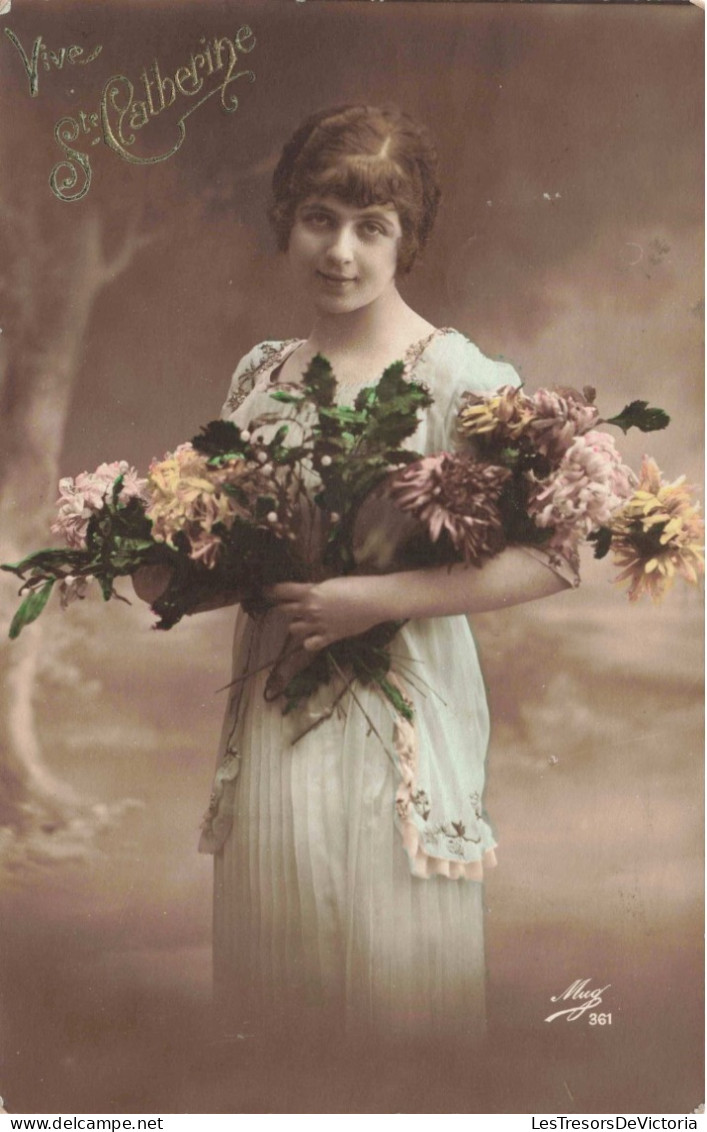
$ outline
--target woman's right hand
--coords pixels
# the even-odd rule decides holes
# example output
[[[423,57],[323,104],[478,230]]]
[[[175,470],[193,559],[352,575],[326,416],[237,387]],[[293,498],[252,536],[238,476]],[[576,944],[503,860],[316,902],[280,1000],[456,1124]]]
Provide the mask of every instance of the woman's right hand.
[[[141,566],[131,575],[134,591],[139,598],[151,605],[164,594],[172,580],[174,571],[171,567],[163,564]]]

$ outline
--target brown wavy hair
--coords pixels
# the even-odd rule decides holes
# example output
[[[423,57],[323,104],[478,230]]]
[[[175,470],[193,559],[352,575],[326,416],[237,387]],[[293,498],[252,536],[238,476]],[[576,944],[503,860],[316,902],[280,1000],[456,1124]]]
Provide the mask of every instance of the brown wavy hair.
[[[285,145],[272,180],[273,201],[269,210],[269,218],[275,231],[279,250],[286,252],[298,204],[309,197],[332,195],[360,208],[376,204],[392,204],[398,212],[403,234],[398,259],[398,272],[407,273],[426,244],[433,226],[441,193],[438,182],[436,153],[426,129],[395,107],[376,107],[365,105],[344,105],[319,111],[306,118]]]

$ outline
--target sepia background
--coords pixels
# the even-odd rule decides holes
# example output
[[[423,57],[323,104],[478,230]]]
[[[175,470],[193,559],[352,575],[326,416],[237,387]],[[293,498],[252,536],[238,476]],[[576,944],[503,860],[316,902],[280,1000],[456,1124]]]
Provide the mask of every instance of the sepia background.
[[[511,360],[530,389],[554,383],[596,386],[607,417],[638,396],[665,408],[673,419],[669,431],[620,441],[634,467],[649,450],[670,478],[702,476],[703,242],[703,13],[694,7],[264,0],[123,0],[103,3],[15,0],[0,22],[0,561],[45,545],[58,478],[122,458],[142,468],[218,414],[235,362],[258,340],[308,334],[309,325],[264,220],[269,181],[281,144],[308,111],[350,101],[395,102],[428,125],[438,143],[445,195],[433,243],[405,286],[406,299],[431,322],[464,330],[487,354]],[[586,561],[581,590],[476,620],[494,720],[487,801],[502,848],[486,887],[490,1038],[483,1070],[447,1080],[432,1051],[426,1063],[325,1073],[314,1061],[258,1059],[245,1041],[224,1052],[213,1043],[208,1024],[211,861],[196,854],[199,821],[208,797],[229,663],[231,611],[200,615],[164,634],[152,632],[148,608],[93,598],[63,614],[56,604],[16,642],[1,644],[0,849],[4,858],[0,950],[0,1091],[14,1112],[692,1112],[702,1101],[702,595],[679,587],[660,606],[630,605],[607,564]],[[94,178],[84,199],[62,203],[49,190],[49,174],[62,155],[53,134],[60,117],[96,113],[104,82],[118,73],[134,81],[155,60],[171,76],[205,37],[232,35],[248,22],[257,42],[245,60],[257,79],[235,85],[241,106],[228,115],[213,97],[186,119],[185,143],[167,162],[133,165],[84,136]],[[553,996],[585,977],[602,988],[611,1025],[545,1021]],[[177,139],[176,106],[153,118],[134,143],[142,158],[165,153]],[[56,57],[40,50],[36,98],[7,26],[30,54],[37,36]],[[103,51],[84,67],[60,55],[72,43]],[[16,605],[16,584],[6,575],[0,589],[3,625]]]

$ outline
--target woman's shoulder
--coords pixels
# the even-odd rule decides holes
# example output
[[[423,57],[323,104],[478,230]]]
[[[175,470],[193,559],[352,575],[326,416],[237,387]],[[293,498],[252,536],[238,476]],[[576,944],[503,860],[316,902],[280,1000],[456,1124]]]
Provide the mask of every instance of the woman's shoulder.
[[[519,386],[521,381],[513,365],[503,358],[493,358],[487,355],[464,333],[454,328],[446,327],[438,331],[426,351],[424,359],[433,370],[435,384],[439,391],[443,389],[450,394],[469,392],[487,393],[506,385]]]
[[[299,343],[299,339],[265,340],[258,343],[240,359],[232,376],[227,397],[223,407],[222,415],[226,415],[234,411],[251,392],[259,378],[282,361],[289,350]]]

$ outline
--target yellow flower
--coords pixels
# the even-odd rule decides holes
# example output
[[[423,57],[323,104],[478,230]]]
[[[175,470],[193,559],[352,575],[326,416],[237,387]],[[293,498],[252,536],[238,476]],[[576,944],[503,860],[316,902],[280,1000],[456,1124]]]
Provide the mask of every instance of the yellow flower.
[[[695,585],[704,571],[704,523],[699,514],[699,506],[692,498],[684,476],[671,483],[663,483],[660,470],[654,460],[644,456],[639,485],[633,495],[611,520],[612,548],[615,563],[621,570],[615,581],[630,580],[629,599],[634,602],[645,592],[655,601],[659,601],[678,575]]]
[[[513,439],[522,434],[528,423],[534,416],[532,402],[519,389],[512,386],[505,386],[494,396],[467,395],[464,405],[459,413],[458,426],[461,433],[466,436],[489,434],[496,432],[508,439]]]
[[[149,471],[148,486],[150,501],[145,513],[152,522],[154,537],[173,545],[174,536],[181,530],[189,534],[197,527],[208,534],[216,523],[226,521],[230,516],[229,498],[220,491],[218,481],[208,467],[206,459],[197,453],[190,444],[184,444],[160,461],[153,461]]]

